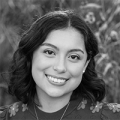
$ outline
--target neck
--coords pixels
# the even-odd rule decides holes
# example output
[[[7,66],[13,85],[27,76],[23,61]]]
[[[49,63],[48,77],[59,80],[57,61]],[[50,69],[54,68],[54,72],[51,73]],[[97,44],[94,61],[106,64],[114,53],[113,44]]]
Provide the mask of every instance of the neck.
[[[70,93],[66,95],[59,97],[52,97],[48,95],[44,92],[42,91],[41,93],[41,91],[36,89],[37,91],[36,98],[35,99],[36,103],[40,105],[39,109],[43,110],[42,111],[50,113],[55,112],[59,110],[69,103],[70,99],[72,93]]]

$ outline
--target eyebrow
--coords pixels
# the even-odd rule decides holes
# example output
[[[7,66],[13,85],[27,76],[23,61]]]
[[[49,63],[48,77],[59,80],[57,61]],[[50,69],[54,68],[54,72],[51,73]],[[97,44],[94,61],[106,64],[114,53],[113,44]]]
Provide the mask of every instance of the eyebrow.
[[[44,43],[40,46],[49,46],[54,48],[58,50],[59,50],[57,47],[49,43]]]
[[[84,55],[84,51],[80,49],[73,49],[68,52],[82,52]]]
[[[49,43],[44,43],[40,46],[49,46],[54,48],[58,50],[59,50],[57,47]],[[67,52],[82,52],[84,55],[84,51],[80,49],[72,49]]]

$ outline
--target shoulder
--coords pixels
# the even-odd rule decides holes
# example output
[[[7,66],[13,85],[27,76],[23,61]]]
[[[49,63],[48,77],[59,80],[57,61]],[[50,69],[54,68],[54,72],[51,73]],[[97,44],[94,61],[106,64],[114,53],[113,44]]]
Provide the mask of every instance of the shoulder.
[[[114,120],[120,120],[120,104],[116,103],[103,103],[102,112],[101,113],[101,117],[104,118]]]
[[[13,103],[13,104],[0,107],[0,120],[7,120],[11,117],[16,115],[17,112],[19,112],[20,108],[23,112],[27,109],[27,105],[22,103],[23,102],[17,102]]]
[[[97,102],[96,104],[91,106],[90,109],[92,112],[93,113],[99,113],[101,119],[104,120],[120,120],[120,104],[116,103],[112,103],[102,102]]]
[[[94,120],[92,119],[99,120],[97,119],[106,120],[120,120],[120,104],[114,103],[100,102],[96,102],[94,105],[91,101],[87,100],[85,100],[81,102],[80,103],[77,107],[78,112],[75,113],[77,113],[77,117],[82,119],[85,120],[83,119],[88,120]]]

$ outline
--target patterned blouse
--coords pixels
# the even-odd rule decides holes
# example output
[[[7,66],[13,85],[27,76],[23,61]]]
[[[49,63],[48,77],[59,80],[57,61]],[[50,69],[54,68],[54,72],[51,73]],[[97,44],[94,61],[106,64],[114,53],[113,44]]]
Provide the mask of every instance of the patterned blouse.
[[[114,103],[102,103],[98,102],[94,105],[89,101],[85,99],[80,99],[72,101],[71,101],[69,106],[67,110],[64,115],[62,120],[120,120],[120,104]],[[32,103],[28,105],[21,102],[17,102],[7,106],[1,107],[0,108],[0,120],[60,120],[60,119],[64,112],[66,108],[66,106],[58,111],[53,113],[46,113],[42,111],[37,107],[35,103],[32,102]],[[37,117],[36,115],[37,112]]]

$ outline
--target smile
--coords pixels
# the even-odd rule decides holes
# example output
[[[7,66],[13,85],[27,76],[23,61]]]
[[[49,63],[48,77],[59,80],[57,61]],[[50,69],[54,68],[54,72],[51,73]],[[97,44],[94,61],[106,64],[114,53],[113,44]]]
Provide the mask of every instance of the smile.
[[[58,78],[48,75],[46,75],[48,79],[50,82],[51,83],[53,83],[54,85],[54,83],[62,85],[62,84],[66,84],[64,83],[69,79],[62,78]]]

